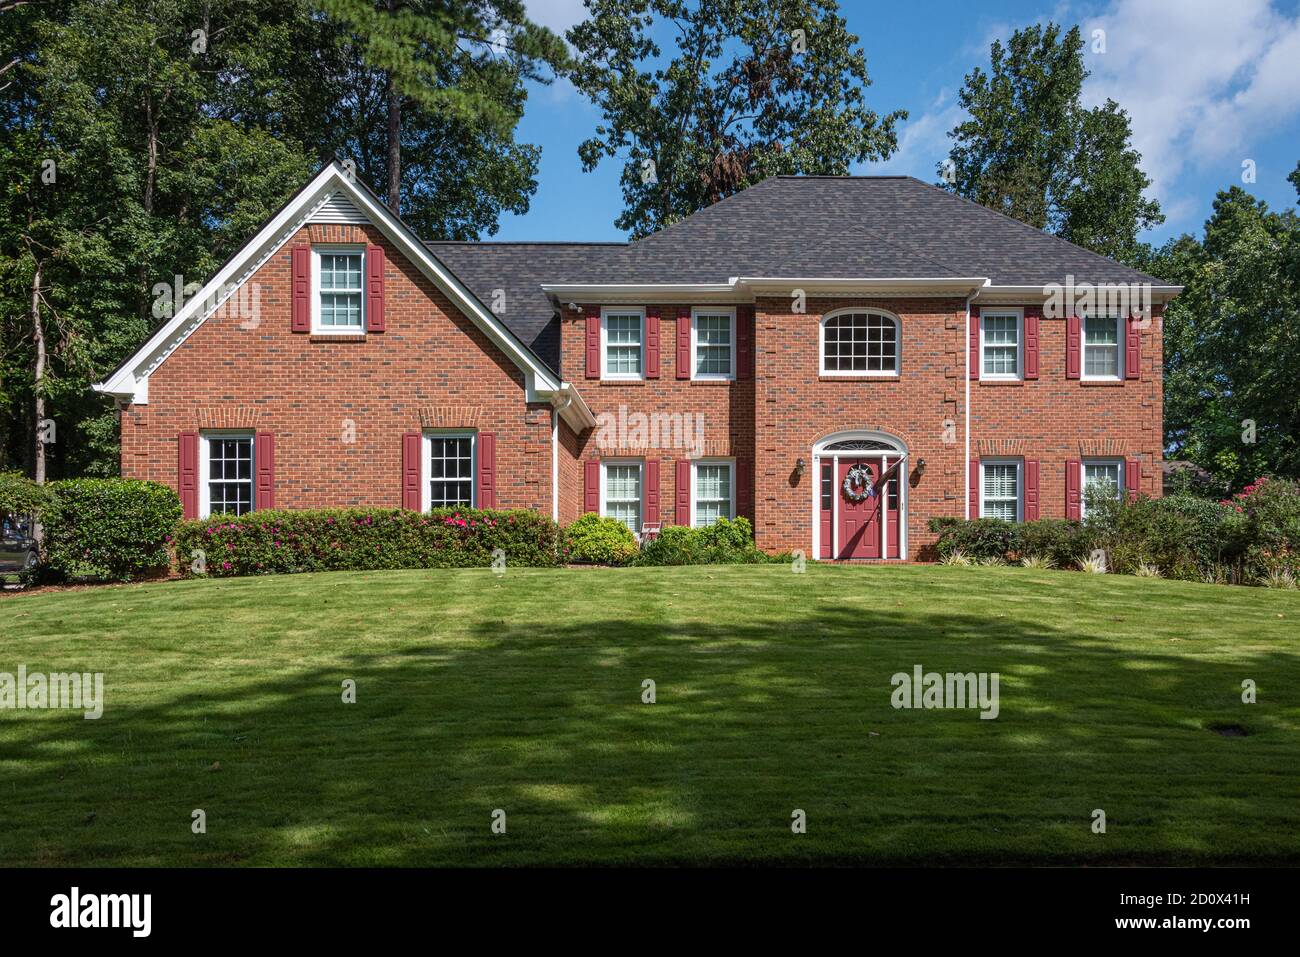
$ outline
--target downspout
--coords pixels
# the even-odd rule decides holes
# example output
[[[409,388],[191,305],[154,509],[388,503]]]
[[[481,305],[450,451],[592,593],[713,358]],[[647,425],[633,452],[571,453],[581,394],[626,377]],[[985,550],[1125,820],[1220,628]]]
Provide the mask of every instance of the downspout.
[[[964,447],[965,446],[963,471],[965,492],[961,506],[963,516],[969,519],[970,487],[971,436],[970,432],[971,416],[970,406],[971,394],[970,384],[971,380],[970,352],[971,328],[971,301],[974,294],[969,294],[966,298],[966,309],[965,338],[962,344],[962,352],[966,355],[965,367]]]

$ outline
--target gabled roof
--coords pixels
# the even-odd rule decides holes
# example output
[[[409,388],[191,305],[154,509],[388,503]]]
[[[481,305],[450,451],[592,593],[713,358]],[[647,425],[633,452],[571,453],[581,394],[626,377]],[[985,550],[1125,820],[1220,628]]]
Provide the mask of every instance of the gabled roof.
[[[564,404],[567,410],[584,421],[592,417],[579,396],[519,338],[510,325],[498,319],[448,267],[431,254],[415,234],[368,189],[347,174],[338,163],[330,163],[284,205],[175,315],[152,333],[150,339],[94,390],[141,403],[148,401],[148,376],[229,297],[230,293],[246,280],[308,222],[316,211],[343,197],[373,225],[498,346],[524,373],[529,400],[569,392],[577,401]]]

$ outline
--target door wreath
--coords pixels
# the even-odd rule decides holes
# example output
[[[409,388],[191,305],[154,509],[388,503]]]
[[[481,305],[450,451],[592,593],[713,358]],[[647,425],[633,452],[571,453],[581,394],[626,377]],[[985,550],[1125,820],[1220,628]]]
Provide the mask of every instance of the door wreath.
[[[866,466],[858,464],[850,467],[844,479],[842,486],[843,493],[848,500],[854,502],[860,502],[876,495],[870,470]]]

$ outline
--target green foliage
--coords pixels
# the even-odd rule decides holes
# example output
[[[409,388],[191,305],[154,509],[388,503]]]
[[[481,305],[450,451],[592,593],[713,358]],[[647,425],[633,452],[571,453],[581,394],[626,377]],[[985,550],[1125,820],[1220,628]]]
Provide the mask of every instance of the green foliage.
[[[19,472],[0,472],[0,516],[11,515],[41,514],[47,506],[50,498],[48,487],[39,485]]]
[[[673,525],[664,527],[658,537],[644,544],[633,564],[642,566],[690,565],[703,564],[754,564],[785,561],[789,556],[770,557],[755,547],[751,522],[743,516],[734,520],[718,519],[713,525],[697,528]]]
[[[1165,434],[1171,457],[1186,459],[1226,480],[1234,491],[1262,473],[1300,479],[1300,337],[1294,333],[1300,326],[1300,217],[1293,208],[1276,213],[1243,189],[1234,187],[1219,193],[1201,240],[1187,234],[1166,244],[1144,268],[1186,288],[1165,309]],[[1300,194],[1300,168],[1291,176]]]
[[[1015,31],[1006,47],[998,39],[991,44],[989,73],[978,67],[967,75],[958,102],[970,117],[951,131],[953,145],[941,186],[1023,222],[1120,261],[1128,261],[1139,253],[1138,233],[1164,221],[1158,203],[1141,195],[1151,182],[1139,167],[1140,155],[1132,148],[1129,116],[1112,100],[1088,110],[1082,104],[1081,89],[1087,75],[1082,54],[1083,41],[1077,26],[1063,33],[1058,25],[1050,23]]]
[[[614,518],[603,517],[595,513],[586,513],[564,529],[564,553],[567,560],[609,565],[622,565],[631,560],[637,551],[636,538],[624,523]]]
[[[528,510],[513,511],[442,508],[423,513],[400,509],[360,508],[344,509],[254,511],[241,517],[223,516],[180,523],[176,533],[176,556],[182,572],[220,577],[317,571],[447,567],[484,567],[492,564],[496,548],[504,552],[505,566],[553,566],[557,560],[558,527],[550,520]]]
[[[1263,577],[1275,572],[1288,572],[1300,576],[1300,481],[1259,478],[1223,505],[1241,525],[1240,534],[1246,545],[1246,564],[1252,573]]]
[[[1015,551],[1017,536],[1017,524],[998,519],[982,518],[946,524],[939,529],[940,535],[937,546],[940,556],[944,557],[957,552],[974,561],[990,558],[1006,559]]]
[[[176,523],[181,515],[181,504],[174,490],[154,482],[116,479],[76,479],[49,483],[51,500],[43,515],[45,567],[62,578],[89,578],[125,581],[153,574],[168,566],[168,546]]]
[[[566,34],[577,55],[571,79],[599,110],[603,122],[578,151],[585,170],[592,170],[605,158],[621,158],[624,210],[615,224],[640,238],[775,174],[846,174],[854,163],[887,158],[898,148],[895,124],[907,114],[899,110],[882,117],[866,106],[864,91],[870,85],[865,56],[831,0],[738,0],[734,2],[686,4],[675,0],[588,0],[589,18]],[[802,31],[803,49],[798,49],[794,30]]]
[[[1015,551],[1021,557],[1036,557],[1050,562],[1055,568],[1074,568],[1080,560],[1088,556],[1094,547],[1092,534],[1078,522],[1061,519],[1041,519],[1023,523],[1018,530]]]

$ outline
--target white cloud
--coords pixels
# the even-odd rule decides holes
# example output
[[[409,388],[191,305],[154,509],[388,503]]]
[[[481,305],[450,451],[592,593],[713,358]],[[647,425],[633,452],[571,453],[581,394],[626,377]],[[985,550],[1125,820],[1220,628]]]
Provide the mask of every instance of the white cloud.
[[[1085,100],[1091,105],[1112,98],[1132,116],[1134,146],[1143,154],[1142,166],[1153,182],[1152,192],[1166,207],[1172,221],[1184,201],[1174,193],[1179,176],[1190,166],[1250,158],[1254,144],[1300,112],[1300,16],[1285,16],[1268,0],[1115,0],[1106,12],[1082,24],[1086,39],[1098,28],[1106,30],[1106,53],[1095,54],[1086,46],[1088,67],[1093,73],[1085,85]]]

